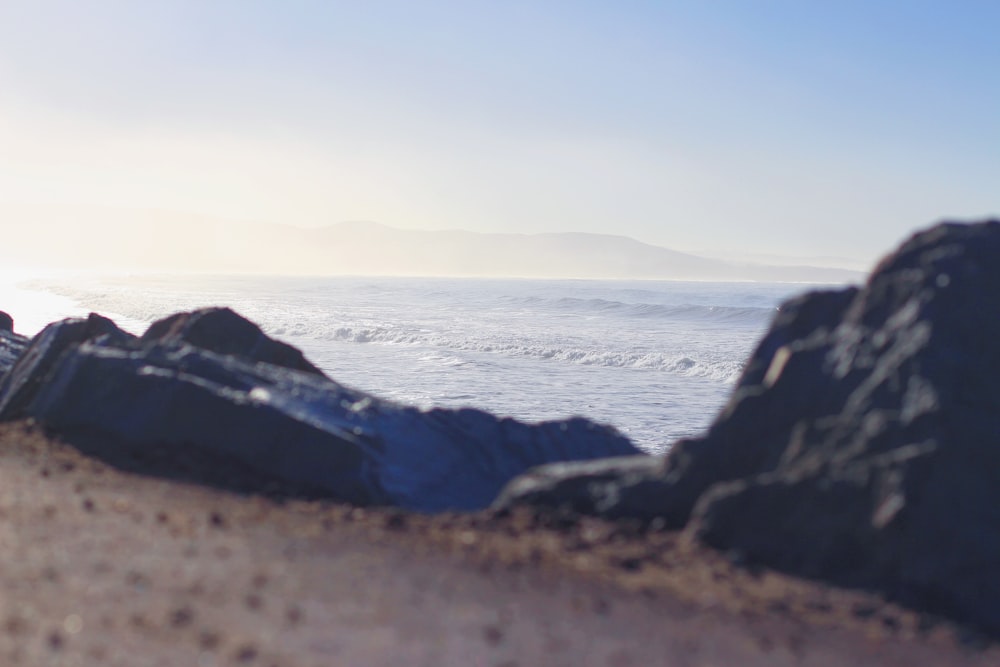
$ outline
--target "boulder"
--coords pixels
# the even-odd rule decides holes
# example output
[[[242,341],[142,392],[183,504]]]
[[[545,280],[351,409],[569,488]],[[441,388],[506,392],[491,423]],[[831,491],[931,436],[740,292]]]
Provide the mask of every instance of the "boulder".
[[[580,418],[530,425],[471,409],[426,411],[391,403],[343,386],[302,365],[299,351],[247,335],[237,347],[209,327],[201,328],[190,323],[222,322],[224,331],[260,331],[249,322],[235,322],[235,313],[215,309],[169,317],[138,339],[118,330],[111,321],[98,316],[53,324],[36,337],[0,386],[0,419],[30,417],[116,462],[125,453],[155,453],[166,468],[187,457],[210,456],[215,466],[229,465],[297,495],[331,498],[361,505],[388,505],[421,511],[472,510],[486,507],[508,481],[532,467],[546,462],[634,454],[639,452],[618,432]]]
[[[307,360],[300,350],[292,346],[270,338],[256,325],[228,308],[207,308],[189,312],[178,313],[153,323],[140,339],[144,344],[163,343],[188,343],[196,347],[221,354],[237,356],[247,361],[268,363],[322,376],[323,372]]]
[[[520,495],[516,479],[502,497],[504,504],[566,505],[609,516],[658,516],[674,527],[685,527],[687,536],[739,554],[741,559],[840,584],[876,590],[905,603],[950,615],[1000,634],[1000,418],[1000,221],[971,224],[942,224],[914,236],[876,267],[864,287],[811,293],[785,303],[753,355],[727,404],[704,437],[678,442],[658,464],[647,464],[640,473],[605,475],[601,485],[586,484],[551,469],[542,494],[537,485]],[[583,480],[601,473],[592,467],[582,472]]]

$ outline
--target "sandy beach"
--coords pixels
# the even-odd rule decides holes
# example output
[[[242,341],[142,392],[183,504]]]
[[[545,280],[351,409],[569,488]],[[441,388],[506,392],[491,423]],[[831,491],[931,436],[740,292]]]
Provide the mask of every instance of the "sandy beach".
[[[689,544],[677,535],[596,521],[546,518],[529,514],[424,516],[240,494],[118,470],[22,422],[0,426],[0,535],[5,565],[0,570],[0,662],[6,665],[256,665],[271,667],[350,665],[669,665],[673,666],[752,665],[1000,665],[1000,649],[969,630],[899,608],[867,594],[835,589],[765,571],[737,568],[721,554]]]

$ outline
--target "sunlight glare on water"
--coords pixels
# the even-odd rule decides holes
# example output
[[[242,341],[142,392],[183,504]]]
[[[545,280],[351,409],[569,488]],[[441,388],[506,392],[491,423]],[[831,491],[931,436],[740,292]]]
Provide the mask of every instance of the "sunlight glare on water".
[[[39,280],[52,280],[69,281],[73,279],[69,274],[5,268],[0,270],[0,309],[8,314],[14,319],[14,332],[31,337],[53,321],[69,317],[86,316],[87,310],[71,298],[53,293],[30,288],[31,282]]]

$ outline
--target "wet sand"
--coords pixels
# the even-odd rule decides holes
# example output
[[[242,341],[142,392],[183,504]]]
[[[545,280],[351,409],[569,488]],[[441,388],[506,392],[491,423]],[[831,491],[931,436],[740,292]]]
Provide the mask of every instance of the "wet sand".
[[[733,565],[724,555],[686,543],[681,536],[628,525],[532,515],[415,516],[389,510],[362,510],[322,502],[284,501],[122,471],[95,459],[27,424],[0,425],[0,665],[257,665],[265,667],[356,665],[460,666],[603,665],[729,666],[1000,665],[1000,647],[961,627],[888,604],[877,597]],[[234,487],[254,489],[252,476]]]

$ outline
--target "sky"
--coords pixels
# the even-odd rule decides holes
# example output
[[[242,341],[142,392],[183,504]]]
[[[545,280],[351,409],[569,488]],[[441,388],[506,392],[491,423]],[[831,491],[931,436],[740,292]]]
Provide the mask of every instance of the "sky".
[[[722,255],[836,256],[869,262],[913,231],[944,218],[976,219],[1000,213],[1000,3],[993,0],[883,0],[569,1],[239,0],[0,0],[0,210],[36,205],[58,207],[61,225],[82,225],[74,210],[141,209],[311,227],[364,219],[400,228],[522,233],[570,231],[619,234],[683,251]]]

